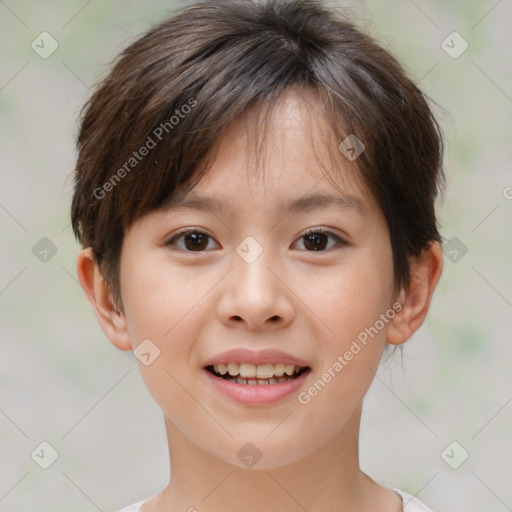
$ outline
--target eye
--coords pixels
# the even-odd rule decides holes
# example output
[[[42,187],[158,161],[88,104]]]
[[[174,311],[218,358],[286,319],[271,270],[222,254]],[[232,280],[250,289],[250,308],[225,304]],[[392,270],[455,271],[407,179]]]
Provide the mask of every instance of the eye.
[[[175,234],[170,240],[166,242],[165,246],[176,246],[180,249],[186,252],[204,252],[208,245],[208,239],[213,240],[208,234],[196,229],[186,229]],[[184,242],[181,245],[176,242]]]
[[[205,252],[208,248],[208,241],[214,239],[206,233],[194,228],[181,231],[175,234],[165,245],[168,246],[174,246],[186,252]],[[329,231],[318,228],[313,228],[300,238],[299,241],[304,241],[304,246],[307,252],[324,252],[336,245],[343,246],[349,244],[339,236]],[[327,248],[329,238],[331,238],[335,243]]]
[[[336,241],[339,246],[343,246],[349,244],[339,236],[333,233],[323,229],[319,228],[313,228],[300,238],[299,241],[304,241],[304,245],[308,252],[316,251],[326,251],[327,240],[330,238]],[[332,246],[327,248],[328,249],[332,248]]]

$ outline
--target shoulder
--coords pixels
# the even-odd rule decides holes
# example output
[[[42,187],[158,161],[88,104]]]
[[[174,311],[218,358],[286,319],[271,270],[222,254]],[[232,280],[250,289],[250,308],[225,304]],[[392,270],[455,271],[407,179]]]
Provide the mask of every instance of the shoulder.
[[[148,500],[142,500],[138,502],[123,508],[117,512],[138,512],[140,511],[140,507]]]
[[[402,498],[403,502],[403,512],[434,512],[419,500],[411,495],[402,491],[398,489],[394,488],[393,490],[399,494]]]

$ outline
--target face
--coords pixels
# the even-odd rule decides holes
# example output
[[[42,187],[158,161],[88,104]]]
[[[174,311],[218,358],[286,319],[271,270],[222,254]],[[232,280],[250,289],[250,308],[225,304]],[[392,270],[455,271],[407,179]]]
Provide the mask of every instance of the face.
[[[262,455],[257,469],[271,468],[292,463],[315,452],[325,443],[338,443],[348,422],[361,403],[379,363],[385,344],[387,324],[394,314],[392,251],[386,222],[375,200],[351,178],[356,165],[340,155],[341,186],[334,187],[324,176],[316,154],[303,127],[303,103],[291,93],[282,102],[273,120],[264,173],[246,165],[248,138],[244,122],[234,124],[221,141],[214,165],[185,200],[195,199],[188,207],[180,203],[167,210],[151,213],[134,223],[124,237],[120,266],[120,283],[126,323],[134,348],[145,340],[139,351],[159,356],[150,364],[138,364],[147,388],[166,416],[166,420],[196,446],[228,463],[243,466],[238,450],[250,441]],[[215,200],[200,208],[198,199],[207,197]],[[319,196],[334,196],[331,202]]]

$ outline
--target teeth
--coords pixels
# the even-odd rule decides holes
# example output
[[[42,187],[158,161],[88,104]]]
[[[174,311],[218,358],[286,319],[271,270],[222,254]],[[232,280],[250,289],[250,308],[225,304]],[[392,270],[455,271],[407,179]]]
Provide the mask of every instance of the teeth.
[[[243,363],[239,365],[239,372],[240,376],[245,378],[256,377],[256,365],[253,364]]]
[[[244,385],[270,385],[279,384],[287,381],[292,379],[292,377],[286,376],[281,377],[277,378],[263,379],[248,379],[240,377],[227,377],[226,375],[225,379],[229,381]]]
[[[227,366],[228,373],[232,376],[235,376],[239,374],[239,365],[236,363],[229,363]],[[217,371],[215,368],[215,366],[214,365],[214,370]]]
[[[272,364],[266,364],[264,365],[258,365],[256,368],[256,377],[260,379],[271,378],[274,374],[274,365]]]
[[[294,374],[295,366],[293,365],[286,365],[285,368],[285,373],[290,376]]]
[[[280,377],[284,375],[285,369],[285,365],[281,363],[279,363],[274,365],[274,375],[278,377]]]
[[[286,365],[282,363],[258,365],[250,363],[221,363],[213,366],[215,373],[223,376],[227,374],[232,377],[239,377],[245,383],[247,378],[249,385],[255,385],[258,380],[269,380],[271,381],[284,376],[292,376],[300,372],[302,368],[294,365]]]

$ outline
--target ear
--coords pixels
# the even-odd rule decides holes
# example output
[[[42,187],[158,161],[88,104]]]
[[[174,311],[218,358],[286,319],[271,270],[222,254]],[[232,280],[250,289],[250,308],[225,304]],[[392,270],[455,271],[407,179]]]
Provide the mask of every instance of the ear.
[[[411,280],[409,285],[406,289],[402,289],[398,300],[402,306],[388,325],[386,340],[389,344],[398,345],[406,342],[422,324],[428,312],[434,290],[442,273],[443,259],[441,245],[437,242],[432,242],[429,248],[424,250],[418,257],[411,258],[410,262],[411,270]]]
[[[113,296],[95,260],[91,248],[87,248],[80,251],[77,257],[77,274],[81,285],[92,307],[98,321],[104,333],[113,345],[122,350],[132,350],[132,345],[131,340],[126,327],[126,320],[124,314],[118,311],[114,301]]]

